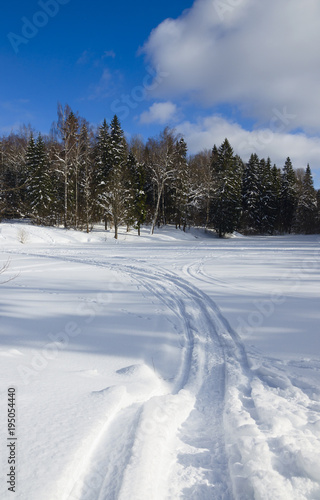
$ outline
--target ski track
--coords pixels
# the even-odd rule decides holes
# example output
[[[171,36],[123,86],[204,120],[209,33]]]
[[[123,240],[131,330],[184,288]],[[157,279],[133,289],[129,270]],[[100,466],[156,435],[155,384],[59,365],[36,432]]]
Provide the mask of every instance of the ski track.
[[[255,364],[249,361],[243,344],[211,298],[188,281],[167,270],[150,268],[136,260],[129,266],[126,259],[111,257],[106,262],[66,255],[22,254],[105,268],[122,273],[152,293],[170,309],[183,325],[183,347],[180,367],[173,384],[172,392],[157,395],[142,401],[128,400],[110,416],[74,480],[74,484],[64,500],[139,500],[148,496],[154,500],[174,500],[180,498],[200,500],[300,500],[320,497],[320,490],[317,481],[317,459],[294,449],[289,439],[285,440],[285,432],[274,425],[268,412],[276,406],[289,419],[302,408],[308,408],[307,421],[291,432],[301,441],[318,440],[320,449],[319,431],[312,433],[312,425],[316,423],[320,408],[319,398],[313,398],[280,371],[261,360]],[[184,267],[183,271],[188,277],[208,282],[215,279],[202,273],[205,258]],[[181,491],[174,481],[177,474],[184,479],[185,488]],[[92,478],[98,469],[100,480],[92,486]],[[290,478],[287,469],[288,464],[293,471]],[[153,431],[147,430],[149,423],[153,423]],[[173,464],[170,472],[168,463]]]
[[[240,285],[236,285],[208,274],[205,272],[204,268],[205,264],[214,259],[205,257],[197,261],[186,265],[185,265],[182,270],[185,275],[195,279],[201,282],[212,285],[212,284],[216,284],[220,286],[234,290],[246,291],[247,292],[249,291],[255,294],[260,294],[264,293],[252,287],[245,287]]]

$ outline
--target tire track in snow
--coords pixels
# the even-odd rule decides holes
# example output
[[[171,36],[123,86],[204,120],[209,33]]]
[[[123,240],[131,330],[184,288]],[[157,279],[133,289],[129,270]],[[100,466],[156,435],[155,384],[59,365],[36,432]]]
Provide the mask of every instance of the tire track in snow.
[[[304,485],[311,491],[317,491],[312,480],[316,470],[310,456],[292,452],[287,444],[286,455],[282,456],[280,446],[283,442],[281,435],[271,436],[269,414],[276,395],[281,408],[286,403],[268,382],[270,376],[251,369],[242,343],[210,297],[184,279],[166,270],[127,265],[115,257],[108,262],[60,256],[50,257],[70,262],[100,267],[124,273],[159,297],[183,323],[186,342],[180,370],[175,381],[173,393],[160,395],[135,404],[139,404],[139,419],[129,406],[123,409],[122,418],[126,429],[133,429],[133,439],[126,437],[131,434],[124,430],[122,447],[126,454],[114,456],[114,462],[119,465],[121,484],[112,482],[108,477],[108,451],[104,453],[103,468],[107,467],[104,482],[98,496],[80,496],[76,500],[110,500],[109,491],[117,491],[117,500],[135,500],[149,498],[157,500],[184,498],[189,499],[217,499],[221,500],[262,498],[266,500],[301,500],[305,498],[317,498],[302,495],[303,485],[297,490],[295,477],[290,477],[290,466],[302,477],[306,477]],[[92,450],[89,461],[80,476],[97,463],[98,446]],[[102,438],[108,442],[111,427],[106,426]],[[310,427],[300,434],[306,443]],[[288,469],[284,460],[289,454],[291,462]],[[147,429],[150,423],[157,427],[154,432]],[[172,464],[172,471],[168,473],[168,464]],[[300,408],[291,405],[294,412]],[[47,259],[49,255],[36,255]],[[115,421],[120,414],[116,412]]]
[[[251,287],[247,287],[236,284],[233,284],[229,282],[208,274],[204,271],[204,267],[206,263],[214,259],[205,257],[197,261],[186,265],[185,265],[182,270],[184,274],[198,281],[203,282],[210,285],[216,284],[225,288],[229,288],[233,290],[238,290],[248,292],[252,292],[256,294],[262,294],[264,293]]]
[[[226,371],[227,377],[226,390],[225,425],[226,441],[228,449],[230,471],[233,484],[233,495],[235,499],[246,498],[250,499],[259,498],[266,500],[305,500],[318,497],[320,493],[319,471],[318,467],[320,456],[319,451],[320,441],[315,422],[318,422],[319,399],[311,397],[299,387],[283,372],[262,359],[258,362],[248,363],[246,352],[239,337],[227,323],[227,328],[234,340],[236,348],[234,359],[226,357]],[[183,271],[189,276],[201,282],[216,283],[216,279],[204,273],[205,258],[184,267]],[[310,443],[319,443],[314,445],[314,451],[310,452]],[[222,322],[226,322],[222,316],[218,314]],[[224,284],[235,289],[240,287]],[[294,445],[297,440],[301,447]],[[309,392],[313,392],[312,387],[308,387]],[[305,407],[305,414],[300,410]],[[297,415],[301,418],[299,425]]]
[[[123,431],[119,439],[123,443],[120,447],[122,452],[112,459],[122,471],[123,480],[121,485],[113,483],[115,475],[110,474],[110,445],[105,445],[105,457],[101,462],[98,442],[90,452],[90,461],[84,467],[79,475],[85,477],[88,469],[94,469],[99,461],[104,464],[105,478],[97,496],[97,492],[69,496],[70,500],[98,500],[111,499],[110,491],[114,491],[119,500],[136,500],[149,497],[154,500],[175,499],[181,495],[191,499],[213,498],[214,493],[218,494],[217,498],[228,500],[232,498],[230,494],[227,458],[223,436],[224,376],[224,354],[220,337],[220,332],[216,332],[212,321],[215,313],[207,302],[204,294],[176,275],[160,269],[152,269],[123,264],[116,259],[112,262],[103,262],[92,259],[81,259],[55,255],[52,259],[100,267],[123,273],[158,297],[175,315],[183,323],[184,346],[180,368],[173,385],[172,393],[156,396],[140,404],[139,412],[141,416],[135,424],[137,412],[133,412],[130,406],[121,410],[121,418],[123,423]],[[111,439],[113,424],[108,424],[101,439],[106,443]],[[129,439],[128,428],[135,428],[135,440]],[[186,487],[182,490],[176,474],[187,478],[181,482]],[[120,413],[116,413],[112,419],[115,424]],[[172,473],[168,468],[168,463],[173,463]],[[51,258],[47,255],[37,255],[46,258]],[[195,442],[194,435],[200,436]]]
[[[117,498],[124,500],[146,498],[160,499],[177,498],[179,486],[170,493],[168,489],[169,480],[168,461],[180,461],[180,469],[186,469],[187,455],[192,458],[197,452],[210,452],[210,468],[203,480],[201,496],[195,496],[195,490],[203,464],[208,470],[208,459],[207,455],[192,466],[188,463],[188,475],[193,477],[189,494],[186,498],[205,498],[214,491],[224,491],[219,498],[229,500],[229,480],[226,473],[227,461],[223,440],[224,364],[223,354],[217,335],[214,339],[216,351],[212,354],[207,343],[213,340],[210,321],[207,311],[202,319],[204,310],[199,299],[203,299],[187,282],[168,272],[159,270],[155,272],[150,269],[144,270],[135,266],[117,263],[107,265],[92,261],[89,265],[95,265],[123,272],[157,297],[183,322],[185,341],[180,368],[173,385],[172,393],[154,397],[140,405],[141,417],[136,427],[136,440],[129,442],[126,438],[126,427],[132,427],[131,409],[122,410],[124,430],[121,437],[126,442],[122,449],[131,452],[131,460],[124,460],[119,456],[116,462],[125,464],[122,485],[117,487]],[[193,411],[197,412],[196,429],[191,430],[202,435],[202,445],[190,444],[193,436],[188,436],[189,430],[185,430],[179,442],[177,437],[179,429]],[[110,492],[116,490],[112,483],[112,477],[108,471],[98,496],[92,497],[101,500],[113,498]],[[177,457],[176,446],[189,439],[185,446],[189,451],[181,458]],[[210,401],[212,385],[216,386],[215,399]],[[92,500],[87,494],[79,496],[79,500]],[[105,468],[108,470],[109,455],[107,451]],[[106,431],[106,442],[111,430],[110,426]],[[97,461],[93,452],[92,462]],[[215,413],[212,408],[219,408]],[[210,383],[209,394],[207,384]],[[157,450],[156,458],[153,450]],[[111,447],[105,446],[106,451]],[[200,391],[201,396],[197,402]],[[215,374],[218,378],[211,377]],[[206,493],[202,494],[205,487]]]

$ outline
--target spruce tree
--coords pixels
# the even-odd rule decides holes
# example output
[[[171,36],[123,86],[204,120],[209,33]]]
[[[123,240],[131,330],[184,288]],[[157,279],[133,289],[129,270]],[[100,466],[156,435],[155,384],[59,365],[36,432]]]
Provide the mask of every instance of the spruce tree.
[[[274,232],[277,215],[277,196],[274,189],[273,182],[273,176],[270,157],[266,160],[262,159],[260,162],[258,174],[258,205],[257,209],[258,229],[260,234],[271,234]]]
[[[118,226],[125,221],[128,215],[131,195],[130,188],[130,184],[128,181],[127,154],[127,146],[123,131],[116,115],[115,115],[110,125],[110,170],[106,186],[106,191],[107,211],[112,219],[115,231],[115,239],[118,239]]]
[[[306,169],[305,174],[302,181],[302,187],[300,195],[297,204],[297,208],[294,227],[295,231],[300,233],[307,234],[312,234],[316,232],[317,216],[317,199],[316,192],[314,188],[313,180],[311,170],[309,164]]]
[[[290,158],[288,157],[283,168],[282,176],[281,189],[281,200],[280,204],[281,210],[281,227],[282,231],[287,233],[291,233],[296,207],[297,200],[296,193],[296,179],[292,164]]]
[[[255,153],[250,156],[249,162],[245,165],[244,169],[242,186],[243,224],[246,231],[252,232],[256,232],[259,225],[258,215],[259,197],[259,182],[258,178],[259,162],[259,158]]]
[[[41,135],[39,135],[36,144],[32,135],[30,139],[26,155],[26,166],[28,174],[26,202],[28,206],[28,212],[37,224],[49,224],[52,219],[51,215],[53,204],[53,195],[52,182],[50,173],[48,157],[43,139]]]
[[[223,237],[226,233],[232,233],[238,226],[241,213],[241,190],[243,166],[239,158],[234,156],[233,150],[226,138],[218,150],[217,160],[214,165],[215,175],[215,188],[211,208],[211,223],[218,233],[219,237]]]
[[[173,209],[173,217],[176,227],[180,228],[182,223],[183,225],[184,231],[188,220],[188,203],[189,193],[187,155],[187,145],[184,139],[182,137],[180,140],[176,141],[173,158],[173,163],[175,171],[175,174],[170,185]]]

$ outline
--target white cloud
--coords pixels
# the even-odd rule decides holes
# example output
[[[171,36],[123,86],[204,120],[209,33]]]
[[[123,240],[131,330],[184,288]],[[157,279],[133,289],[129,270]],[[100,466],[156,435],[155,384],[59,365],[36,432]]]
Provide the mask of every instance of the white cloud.
[[[245,161],[247,161],[251,153],[255,153],[261,158],[266,158],[270,156],[272,162],[277,164],[278,168],[282,168],[288,155],[291,158],[294,168],[304,168],[309,164],[314,174],[320,175],[320,139],[317,137],[309,137],[304,134],[291,134],[280,130],[277,126],[251,131],[247,131],[238,124],[227,120],[220,116],[214,115],[194,122],[186,121],[176,126],[176,130],[184,136],[188,145],[189,153],[194,154],[204,149],[211,149],[215,143],[218,147],[224,140],[227,137],[235,152]]]
[[[169,102],[155,103],[146,111],[141,114],[140,119],[140,123],[145,124],[155,123],[162,124],[166,124],[171,121],[176,119],[177,111],[177,106],[171,102],[167,101]]]
[[[142,51],[154,67],[159,67],[170,75],[155,89],[153,97],[172,100],[176,97],[187,96],[194,102],[200,102],[206,106],[229,103],[238,106],[240,110],[264,124],[268,123],[272,116],[274,107],[282,109],[285,105],[290,113],[296,115],[296,120],[290,123],[290,131],[300,127],[309,133],[318,132],[320,111],[320,94],[319,90],[320,70],[319,58],[320,34],[319,26],[320,12],[320,0],[269,0],[265,2],[254,0],[196,0],[192,8],[185,12],[177,20],[167,19],[152,32]]]

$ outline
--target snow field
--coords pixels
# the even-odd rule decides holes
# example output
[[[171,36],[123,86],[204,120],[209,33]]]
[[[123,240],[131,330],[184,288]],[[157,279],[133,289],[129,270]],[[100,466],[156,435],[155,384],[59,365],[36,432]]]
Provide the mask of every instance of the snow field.
[[[11,384],[17,388],[19,417],[18,499],[79,500],[249,499],[268,499],[308,500],[320,498],[320,363],[319,314],[318,301],[320,276],[318,237],[244,238],[240,236],[227,240],[219,240],[197,231],[185,233],[164,227],[151,238],[144,230],[141,238],[122,232],[117,243],[111,233],[98,230],[88,235],[59,229],[34,227],[26,224],[2,223],[0,227],[0,242],[4,261],[10,256],[10,267],[5,276],[19,275],[13,280],[1,286],[1,413],[5,414],[3,395]],[[2,476],[0,482],[1,498],[10,499]],[[0,431],[1,444],[5,442],[4,427]],[[1,457],[2,470],[6,470],[6,457]],[[24,242],[20,241],[23,228]]]

